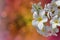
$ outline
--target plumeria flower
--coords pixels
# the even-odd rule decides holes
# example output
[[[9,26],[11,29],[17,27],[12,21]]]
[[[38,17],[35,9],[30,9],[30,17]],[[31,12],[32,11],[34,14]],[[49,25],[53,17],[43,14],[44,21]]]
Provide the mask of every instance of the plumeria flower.
[[[55,34],[59,32],[59,29],[57,28],[53,31],[51,26],[47,26],[46,25],[45,30],[44,36],[46,37],[54,35],[57,36],[57,34]]]
[[[60,0],[59,0],[55,2],[57,6],[58,10],[60,10]]]
[[[54,29],[58,26],[60,26],[60,17],[59,19],[58,15],[57,15],[53,17],[50,22],[52,25],[53,30]]]
[[[45,12],[46,11],[42,10],[39,12],[39,16],[36,12],[34,13],[33,14],[34,21],[33,19],[32,24],[34,26],[42,32],[43,35],[45,31],[44,29],[45,25],[43,24],[48,21],[48,19],[45,15],[44,16]],[[42,15],[42,13],[43,13],[43,14]],[[38,30],[37,29],[37,31],[38,31]]]
[[[50,22],[52,26],[52,32],[54,33],[59,32],[58,28],[56,31],[57,26],[60,26],[60,16],[59,18],[57,14],[56,16],[53,17]],[[56,33],[55,35],[57,36]]]
[[[60,10],[56,10],[56,12],[54,13],[56,15],[51,19],[51,21],[49,22],[54,23],[52,25],[55,25],[55,27],[60,26]],[[52,21],[54,21],[52,22]]]
[[[55,33],[58,33],[59,31],[59,29],[57,28],[53,29],[51,29],[52,34],[51,32],[51,34],[55,36],[59,36]]]
[[[52,8],[53,7],[57,7],[56,3],[54,3],[58,0],[52,0],[51,3]]]
[[[37,32],[42,35],[46,37],[53,36],[51,35],[57,36],[56,32],[57,34],[59,31],[59,29],[57,27],[53,32],[51,26],[44,26],[43,32],[44,31],[43,33],[40,29],[39,31],[39,28],[37,28]]]
[[[45,26],[44,27],[42,32],[39,28],[37,28],[37,32],[42,35],[46,37],[51,36],[51,33],[48,32],[49,27]]]
[[[59,0],[55,2],[57,6],[60,6],[60,0]]]

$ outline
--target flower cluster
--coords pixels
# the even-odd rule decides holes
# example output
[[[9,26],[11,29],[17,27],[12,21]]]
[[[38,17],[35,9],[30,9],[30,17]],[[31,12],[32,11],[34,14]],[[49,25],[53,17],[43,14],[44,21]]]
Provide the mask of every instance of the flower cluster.
[[[32,25],[36,28],[37,31],[40,34],[47,37],[49,36],[52,36],[52,35],[59,36],[56,33],[58,33],[59,31],[58,27],[60,26],[60,1],[59,0],[52,0],[51,3],[45,4],[45,7],[43,9],[41,5],[41,2],[39,2],[38,4],[36,4],[35,3],[32,5],[33,20],[32,20]],[[46,25],[46,23],[48,23],[48,20],[50,24],[50,26]],[[50,20],[50,21],[49,20]]]

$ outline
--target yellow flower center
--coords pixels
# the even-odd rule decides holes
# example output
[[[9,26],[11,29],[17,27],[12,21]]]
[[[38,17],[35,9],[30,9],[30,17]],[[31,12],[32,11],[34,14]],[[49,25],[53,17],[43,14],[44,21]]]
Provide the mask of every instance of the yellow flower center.
[[[36,20],[41,21],[42,21],[42,17],[40,17]]]
[[[53,21],[57,24],[58,22],[58,20]]]

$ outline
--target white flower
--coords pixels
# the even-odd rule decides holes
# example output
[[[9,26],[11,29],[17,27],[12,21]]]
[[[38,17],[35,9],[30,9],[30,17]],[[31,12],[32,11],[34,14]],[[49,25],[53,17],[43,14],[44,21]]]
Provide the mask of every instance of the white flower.
[[[57,35],[55,34],[58,30],[57,29],[53,32],[55,33],[53,34],[51,26],[44,26],[43,31],[39,30],[39,27],[37,30],[38,33],[46,37],[54,35]]]
[[[39,33],[44,35],[45,33],[44,27],[45,27],[44,23],[48,21],[48,19],[45,15],[45,11],[43,10],[42,9],[39,13],[39,16],[36,12],[32,14],[34,15],[33,16],[34,20],[32,21],[32,25],[36,27],[37,28],[37,32],[39,32]]]
[[[53,29],[57,28],[57,26],[60,26],[60,17],[59,19],[57,14],[56,16],[53,17],[50,22],[52,26],[52,30]]]
[[[59,32],[59,29],[57,28],[53,29],[52,30],[52,35],[58,36],[59,35],[55,34]]]
[[[57,6],[60,6],[60,0],[59,0],[55,2]]]
[[[46,27],[46,31],[45,31],[47,35],[47,37],[50,36],[55,35],[53,36],[57,36],[56,32],[57,34],[59,31],[58,27],[57,29],[56,27],[53,31],[52,26],[46,26],[45,29]]]
[[[45,26],[46,27],[45,25],[41,31],[38,26],[37,28],[37,32],[42,35],[46,37],[48,37],[48,34],[46,32]],[[41,26],[43,25],[42,23]]]

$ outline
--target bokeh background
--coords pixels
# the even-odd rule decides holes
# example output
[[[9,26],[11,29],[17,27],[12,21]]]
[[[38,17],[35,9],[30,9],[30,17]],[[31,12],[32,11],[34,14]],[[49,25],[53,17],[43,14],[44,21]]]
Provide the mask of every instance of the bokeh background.
[[[5,4],[3,1],[2,3],[4,3],[4,5],[3,9],[4,7],[3,11],[3,15],[1,16],[6,17],[7,15],[8,19],[8,25],[7,29],[9,30],[9,37],[8,35],[7,40],[60,40],[59,36],[60,38],[60,33],[56,33],[59,35],[57,37],[53,36],[49,37],[45,37],[37,33],[36,29],[32,26],[32,20],[33,20],[31,11],[32,5],[32,3],[37,3],[41,1],[42,3],[42,8],[46,2],[47,5],[47,3],[51,1],[52,0],[5,0]],[[7,21],[6,20],[6,22],[7,22]]]

